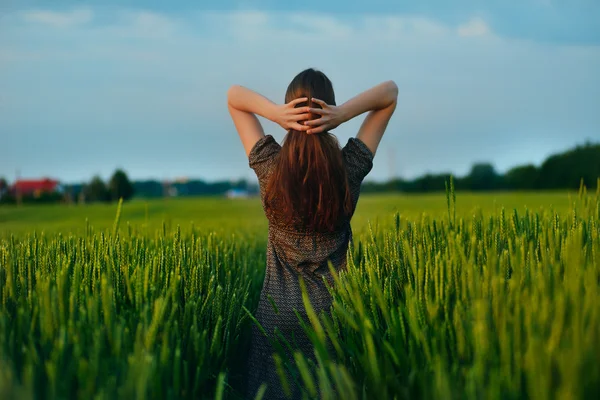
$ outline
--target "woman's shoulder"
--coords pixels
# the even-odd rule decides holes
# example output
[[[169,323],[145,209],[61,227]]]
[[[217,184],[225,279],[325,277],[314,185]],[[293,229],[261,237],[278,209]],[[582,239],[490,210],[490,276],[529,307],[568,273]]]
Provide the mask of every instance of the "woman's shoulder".
[[[341,149],[345,156],[357,156],[373,160],[374,155],[365,143],[360,139],[356,137],[350,137],[346,145]]]
[[[373,167],[373,163],[374,155],[364,142],[358,138],[352,136],[342,150],[344,160],[347,166],[349,180],[353,183],[360,183]]]
[[[272,135],[265,135],[255,143],[250,152],[248,156],[250,164],[259,163],[272,156],[278,152],[282,148],[277,142]]]
[[[249,165],[255,172],[260,182],[263,183],[275,164],[274,160],[276,156],[280,151],[281,147],[275,140],[272,135],[266,135],[258,140],[252,148],[248,156]]]

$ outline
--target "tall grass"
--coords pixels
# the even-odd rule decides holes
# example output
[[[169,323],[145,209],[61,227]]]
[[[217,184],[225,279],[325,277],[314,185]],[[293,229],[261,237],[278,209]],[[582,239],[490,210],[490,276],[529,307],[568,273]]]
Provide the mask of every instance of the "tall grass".
[[[320,389],[319,397],[352,399],[433,398],[438,399],[597,398],[600,393],[600,192],[590,198],[583,187],[570,212],[561,215],[550,210],[542,214],[502,210],[496,215],[483,215],[480,211],[466,218],[456,218],[453,188],[448,192],[448,219],[408,221],[396,214],[393,227],[369,232],[352,250],[348,270],[337,275],[332,316],[311,317],[306,330],[313,340],[318,365],[313,365],[300,354],[295,356],[305,360],[294,367],[287,365],[289,376],[300,376],[308,397],[315,397],[317,385]],[[333,351],[323,351],[328,343]]]
[[[246,346],[247,317],[241,307],[250,303],[255,304],[262,277],[259,266],[264,263],[264,253],[257,244],[208,234],[198,235],[194,229],[185,237],[178,228],[172,233],[160,230],[152,236],[143,236],[119,229],[118,216],[111,232],[96,232],[89,226],[84,236],[47,236],[34,233],[22,239],[9,237],[0,243],[0,398],[31,396],[38,398],[113,398],[117,396],[125,398],[214,398],[220,371],[227,371],[244,357],[238,353]]]
[[[600,192],[590,196],[583,188],[568,211],[501,209],[491,211],[456,212],[456,196],[449,186],[445,217],[405,217],[399,212],[355,235],[355,242],[348,252],[348,269],[337,276],[331,315],[315,315],[305,295],[308,321],[303,322],[315,345],[317,365],[298,351],[291,366],[281,354],[276,356],[287,385],[300,384],[307,398],[381,399],[404,398],[595,398],[600,389]],[[121,223],[121,205],[113,225],[100,231],[88,224],[80,234],[30,232],[24,235],[3,234],[0,238],[0,398],[240,398],[252,316],[264,278],[265,238],[242,231],[215,234],[195,227],[183,230],[165,225],[155,231]]]

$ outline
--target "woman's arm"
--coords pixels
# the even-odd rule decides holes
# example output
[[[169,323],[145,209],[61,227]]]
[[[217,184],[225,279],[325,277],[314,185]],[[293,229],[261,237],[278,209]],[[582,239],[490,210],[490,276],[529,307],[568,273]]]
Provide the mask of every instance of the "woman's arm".
[[[360,128],[357,137],[363,141],[374,155],[388,123],[395,109],[397,101],[398,88],[394,81],[388,81],[380,84],[359,94],[338,107],[328,105],[317,98],[312,100],[321,105],[323,109],[313,108],[309,109],[311,113],[320,114],[321,118],[304,123],[312,128],[306,133],[310,134],[332,129],[345,122],[365,112],[370,111]]]
[[[258,140],[264,137],[264,131],[256,115],[259,115],[272,121],[278,124],[287,130],[292,129],[300,131],[306,131],[309,127],[298,123],[309,118],[308,107],[301,107],[295,108],[296,104],[307,101],[307,98],[296,99],[289,103],[284,105],[277,105],[265,97],[247,88],[237,85],[232,85],[228,91],[228,108],[247,155],[248,155]]]

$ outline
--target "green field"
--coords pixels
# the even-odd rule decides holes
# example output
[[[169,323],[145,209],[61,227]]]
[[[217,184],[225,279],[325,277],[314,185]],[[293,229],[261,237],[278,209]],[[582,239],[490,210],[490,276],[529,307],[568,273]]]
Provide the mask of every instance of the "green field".
[[[452,194],[362,196],[353,223],[356,244],[349,250],[349,270],[339,275],[331,317],[312,315],[306,327],[312,335],[319,363],[315,366],[296,353],[296,367],[283,363],[280,370],[286,384],[301,383],[307,398],[382,399],[425,398],[509,398],[597,398],[600,388],[600,194],[556,193],[458,193],[454,203]],[[251,323],[264,277],[267,224],[258,199],[178,199],[136,200],[119,208],[115,204],[0,207],[0,398],[239,398]],[[332,352],[326,352],[325,342],[330,341]]]
[[[204,231],[216,230],[226,234],[231,231],[246,232],[250,230],[262,231],[266,235],[267,224],[259,199],[229,199],[216,197],[199,199],[189,198],[171,198],[145,201],[137,200],[124,204],[121,217],[122,223],[130,223],[139,231],[147,228],[148,232],[161,228],[164,222],[169,230],[179,225],[185,230],[193,226]],[[0,206],[0,233],[22,234],[37,231],[43,231],[51,233],[84,232],[86,228],[86,220],[97,230],[112,228],[115,217],[116,204],[75,205],[13,206]],[[407,195],[387,194],[385,195],[362,195],[352,222],[355,230],[363,229],[369,220],[373,222],[391,220],[392,215],[397,211],[403,217],[411,219],[420,219],[423,214],[442,219],[447,213],[447,201],[444,194]],[[553,209],[564,213],[578,196],[576,192],[518,193],[498,193],[490,194],[460,194],[456,206],[458,214],[468,216],[479,209],[486,213],[493,213],[501,208],[536,211]]]

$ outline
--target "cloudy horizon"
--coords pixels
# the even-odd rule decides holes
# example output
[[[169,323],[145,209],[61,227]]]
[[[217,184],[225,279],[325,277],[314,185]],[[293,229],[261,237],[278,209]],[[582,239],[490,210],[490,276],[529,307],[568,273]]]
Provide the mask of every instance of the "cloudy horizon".
[[[384,137],[368,179],[381,181],[397,175],[409,179],[427,173],[451,172],[462,177],[475,162],[491,162],[500,173],[518,164],[538,164],[550,155],[589,141],[600,142],[600,27],[595,25],[600,7],[584,0],[565,5],[550,1],[528,0],[512,13],[499,6],[482,9],[460,0],[451,11],[429,0],[419,9],[399,9],[387,2],[375,0],[370,10],[348,5],[341,14],[331,7],[302,9],[297,5],[287,8],[269,0],[252,5],[225,1],[218,7],[199,8],[191,3],[171,9],[162,3],[150,2],[143,9],[132,5],[87,2],[85,7],[58,0],[52,9],[44,2],[28,1],[0,9],[0,175],[12,181],[17,170],[24,179],[48,176],[67,182],[86,181],[97,174],[106,179],[117,168],[123,168],[132,179],[171,179],[183,176],[208,180],[254,178],[226,108],[226,89],[233,84],[242,84],[263,94],[275,102],[281,102],[288,82],[301,70],[312,66],[325,72],[333,82],[338,104],[382,81],[393,78],[399,87],[398,107]],[[363,116],[333,131],[343,145],[355,134]],[[280,141],[285,133],[271,122],[264,122],[265,132]]]

